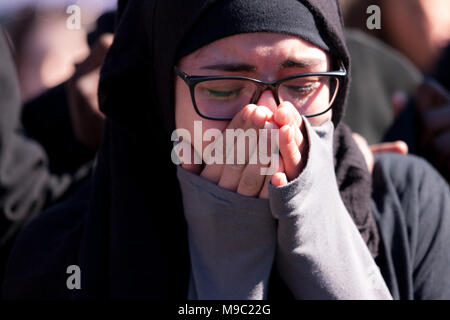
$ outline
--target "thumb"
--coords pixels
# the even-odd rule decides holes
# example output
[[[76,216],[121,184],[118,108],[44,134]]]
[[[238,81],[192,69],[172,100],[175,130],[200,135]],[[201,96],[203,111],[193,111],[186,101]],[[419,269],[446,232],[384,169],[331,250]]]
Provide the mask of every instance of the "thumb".
[[[285,185],[288,183],[287,179],[286,174],[282,172],[277,172],[279,173],[276,173],[272,176],[271,181],[272,185],[277,186],[275,187],[280,187]]]

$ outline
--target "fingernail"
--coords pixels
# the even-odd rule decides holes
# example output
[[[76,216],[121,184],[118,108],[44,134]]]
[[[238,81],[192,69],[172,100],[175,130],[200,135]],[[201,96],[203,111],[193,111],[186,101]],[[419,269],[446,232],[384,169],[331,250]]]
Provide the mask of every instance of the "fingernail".
[[[264,119],[264,121],[267,117],[267,113],[265,109],[260,107],[258,107],[255,112],[256,112],[256,114],[259,119]]]
[[[266,121],[264,127],[264,129],[276,129],[276,125],[272,122],[268,121]]]
[[[270,118],[273,114],[273,113],[271,109],[265,106],[261,106],[262,109],[265,113],[267,118]]]
[[[398,146],[401,150],[402,154],[406,155],[407,153],[408,155],[409,150],[408,146],[404,141],[398,140],[400,141],[396,141],[396,142]]]

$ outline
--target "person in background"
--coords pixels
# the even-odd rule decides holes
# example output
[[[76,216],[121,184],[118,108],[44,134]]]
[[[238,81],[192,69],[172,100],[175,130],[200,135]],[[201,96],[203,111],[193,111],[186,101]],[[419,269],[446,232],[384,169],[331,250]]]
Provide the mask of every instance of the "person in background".
[[[48,168],[48,159],[42,147],[36,142],[28,138],[24,132],[20,120],[21,103],[17,78],[8,43],[2,28],[0,38],[0,54],[2,58],[0,62],[0,142],[0,256],[0,280],[2,280],[6,260],[16,235],[22,227],[51,203],[64,199],[72,187],[76,187],[79,180],[78,175],[56,175],[51,173]]]
[[[398,0],[394,1],[384,0],[340,0],[344,8],[344,13],[345,25],[351,28],[355,28],[372,35],[404,54],[410,60],[424,73],[429,74],[444,50],[449,45],[450,39],[450,2],[446,0]],[[380,8],[381,20],[381,24],[380,29],[367,29],[367,20],[370,14],[367,13],[367,8],[371,5],[376,5]]]
[[[353,67],[351,71],[352,79],[350,86],[347,110],[344,116],[344,122],[349,125],[352,130],[367,139],[370,144],[381,143],[387,131],[395,121],[396,115],[401,110],[396,110],[394,106],[406,99],[423,80],[423,75],[408,59],[399,52],[377,39],[356,29],[345,28],[345,33],[350,55],[352,59]]]
[[[383,141],[390,141],[401,140],[407,143],[410,152],[423,157],[433,165],[450,184],[450,92],[438,82],[431,78],[427,78],[423,83],[419,85],[415,91],[411,96],[398,106],[399,113],[394,122],[385,135]]]
[[[98,107],[97,94],[99,70],[105,55],[112,41],[112,36],[114,29],[115,11],[105,13],[99,17],[94,30],[87,35],[87,43],[90,49],[90,53],[87,58],[73,66],[74,72],[69,79],[37,96],[24,104],[21,114],[21,119],[27,134],[42,145],[48,155],[50,169],[56,173],[72,173],[84,164],[93,160],[100,142],[103,122],[103,117]]]
[[[348,108],[344,120],[354,130],[363,136],[371,143],[401,140],[407,143],[409,151],[426,159],[450,182],[450,176],[448,167],[450,142],[449,138],[450,124],[448,83],[450,42],[448,8],[449,2],[437,0],[429,1],[414,0],[410,1],[343,1],[346,25],[360,30],[346,29],[348,44],[354,63],[352,71],[353,81],[351,85]],[[374,4],[380,6],[382,22],[380,30],[369,30],[366,25],[368,15],[366,11],[367,7]]]
[[[96,32],[90,34],[88,39],[93,48],[87,58],[76,66],[76,72],[67,82],[45,92],[22,106],[18,79],[11,53],[13,46],[2,27],[0,35],[0,55],[1,59],[0,72],[0,110],[0,198],[0,283],[2,283],[6,261],[16,237],[26,225],[46,208],[68,198],[89,176],[94,158],[100,141],[103,122],[103,116],[98,109],[97,96],[97,85],[100,65],[112,41],[112,34],[105,33],[113,28],[105,30],[101,28],[102,17]]]
[[[4,23],[14,45],[13,57],[16,65],[20,91],[21,101],[25,103],[43,93],[47,90],[67,80],[75,70],[74,66],[76,62],[84,61],[90,52],[86,39],[87,33],[84,28],[69,30],[66,24],[68,15],[61,9],[49,9],[27,6],[10,16]]]

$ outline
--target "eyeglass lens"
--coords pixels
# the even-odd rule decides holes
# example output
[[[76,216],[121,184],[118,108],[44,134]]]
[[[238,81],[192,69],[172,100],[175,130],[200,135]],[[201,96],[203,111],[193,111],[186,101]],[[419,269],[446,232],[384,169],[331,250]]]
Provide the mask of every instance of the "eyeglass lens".
[[[195,102],[200,113],[205,116],[215,118],[232,118],[246,105],[250,103],[257,103],[257,101],[253,101],[258,90],[258,85],[250,80],[232,79],[214,79],[200,82],[195,86],[194,93]],[[298,109],[300,114],[308,116],[321,113],[325,111],[331,106],[338,90],[338,81],[337,77],[320,75],[318,76],[300,77],[285,81],[278,85],[278,94],[280,102],[289,101]]]

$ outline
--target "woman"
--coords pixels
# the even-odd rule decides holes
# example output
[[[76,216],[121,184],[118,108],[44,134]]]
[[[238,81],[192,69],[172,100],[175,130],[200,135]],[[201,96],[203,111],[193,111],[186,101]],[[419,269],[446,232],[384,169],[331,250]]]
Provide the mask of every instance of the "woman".
[[[93,181],[68,203],[43,214],[21,235],[11,256],[3,293],[6,298],[48,298],[55,299],[128,298],[256,299],[293,297],[299,299],[400,299],[445,298],[450,296],[449,253],[444,247],[450,236],[448,214],[450,203],[448,188],[435,171],[417,159],[395,156],[380,157],[374,167],[372,184],[363,157],[353,142],[350,131],[340,122],[344,109],[350,63],[343,36],[338,3],[326,1],[236,1],[131,1],[119,6],[119,22],[115,40],[105,61],[100,82],[100,104],[107,117],[104,137]],[[272,176],[261,176],[261,164],[211,164],[203,151],[210,144],[182,139],[182,143],[204,158],[198,165],[182,151],[182,166],[172,164],[172,131],[195,134],[195,121],[200,121],[204,130],[279,128],[280,165]],[[81,271],[81,289],[68,291],[66,270],[69,265],[78,265]],[[213,78],[196,78],[192,75],[217,76]],[[89,202],[85,199],[90,189],[92,193]]]

